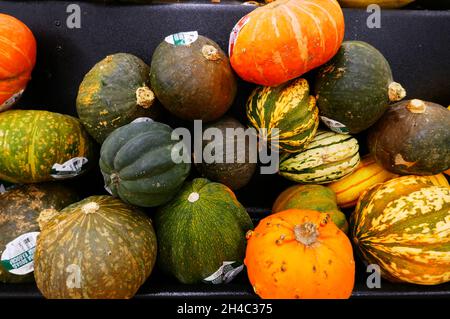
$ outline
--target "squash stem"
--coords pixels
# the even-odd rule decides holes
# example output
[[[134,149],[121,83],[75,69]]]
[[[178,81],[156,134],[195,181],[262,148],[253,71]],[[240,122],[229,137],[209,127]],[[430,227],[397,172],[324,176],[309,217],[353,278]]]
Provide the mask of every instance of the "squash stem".
[[[402,100],[406,95],[406,91],[400,84],[396,82],[393,82],[389,85],[388,89],[388,93],[389,99],[391,102],[396,102]]]
[[[295,239],[300,243],[301,243],[307,246],[311,246],[313,244],[317,242],[317,239],[319,235],[319,231],[318,230],[317,225],[311,222],[307,222],[300,225],[296,225],[294,228]]]
[[[155,99],[155,96],[153,92],[148,86],[144,85],[145,86],[139,87],[136,91],[136,93],[137,105],[142,107],[146,109],[152,106]]]
[[[410,101],[409,101],[406,107],[411,113],[423,113],[425,112],[427,107],[424,101],[418,99],[414,99]]]

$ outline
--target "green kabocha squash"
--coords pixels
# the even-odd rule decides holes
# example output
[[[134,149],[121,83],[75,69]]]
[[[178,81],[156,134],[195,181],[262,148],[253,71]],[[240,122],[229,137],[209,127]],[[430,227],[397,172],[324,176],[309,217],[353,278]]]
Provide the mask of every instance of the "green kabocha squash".
[[[176,116],[186,120],[197,120],[210,121],[218,119],[229,109],[235,98],[237,87],[236,79],[232,70],[227,56],[215,42],[195,32],[185,32],[168,36],[154,51],[151,63],[151,86],[156,96],[166,109]]]
[[[391,106],[385,114],[370,131],[368,137],[369,150],[376,161],[386,169],[396,174],[433,175],[440,173],[450,168],[450,111],[444,107],[440,105],[415,99],[401,102]]]
[[[354,171],[360,162],[359,147],[357,140],[351,136],[346,134],[342,134],[326,131],[318,131],[318,132],[306,149],[299,153],[285,153],[280,156],[279,174],[290,180],[300,183],[309,183],[316,184],[329,183],[342,178]]]
[[[4,193],[0,194],[0,253],[1,257],[0,270],[0,281],[6,283],[13,283],[30,282],[34,281],[33,270],[33,259],[36,242],[36,239],[40,231],[40,222],[39,217],[41,212],[44,211],[42,216],[45,217],[45,210],[60,210],[78,200],[76,193],[72,190],[58,183],[45,183],[43,184],[38,184],[18,186]]]
[[[203,176],[213,181],[219,182],[235,190],[245,186],[251,179],[256,169],[257,152],[256,147],[256,135],[253,135],[255,142],[254,148],[244,133],[246,128],[234,118],[228,117],[224,117],[218,121],[211,123],[204,127],[204,134],[210,129],[219,130],[220,134],[211,135],[211,139],[203,140],[202,157],[202,161],[197,163],[194,151],[194,163]],[[210,154],[213,158],[205,160],[204,156],[207,149],[211,150]],[[228,157],[232,162],[227,162]]]
[[[107,138],[101,148],[100,167],[104,177],[106,188],[115,196],[130,204],[145,207],[159,206],[170,200],[180,188],[190,171],[190,164],[186,161],[175,162],[172,157],[172,152],[177,145],[182,142],[172,139],[172,129],[164,124],[152,121],[147,122],[134,122],[117,129]]]
[[[303,149],[310,141],[316,132],[319,122],[315,98],[309,95],[309,87],[308,82],[304,79],[300,78],[275,87],[259,87],[254,90],[248,100],[246,108],[247,116],[251,127],[256,129],[261,139],[270,145],[277,144],[282,151],[291,152],[297,152]]]
[[[151,219],[137,209],[109,196],[93,196],[67,207],[43,224],[42,230],[38,238],[35,255],[35,277],[37,286],[44,297],[54,299],[106,299],[131,298],[151,274],[156,260],[157,246],[156,237]]]
[[[94,155],[93,150],[93,142],[77,118],[66,115],[44,111],[22,110],[14,110],[0,113],[0,179],[13,183],[36,183],[77,176],[86,171],[93,162]]]
[[[185,184],[182,189],[173,200],[159,209],[155,217],[155,224],[159,246],[159,256],[158,263],[164,271],[176,277],[180,282],[189,284],[202,282],[212,275],[226,262],[235,262],[242,264],[245,252],[246,239],[244,234],[253,227],[250,217],[244,207],[239,203],[231,190],[222,184],[208,181],[207,179],[199,178]]]
[[[150,81],[149,75],[150,69],[141,59],[133,55],[124,53],[117,53],[106,57],[95,65],[85,76],[79,88],[76,104],[79,117],[89,134],[95,138],[97,142],[102,143],[110,133],[117,128],[129,123],[135,119],[141,117],[149,117],[154,118],[158,113],[157,104],[153,104],[155,98],[153,92],[149,89]]]
[[[450,214],[450,187],[436,186],[427,178],[418,176],[403,176],[371,187],[360,196],[356,209],[350,219],[352,238],[360,253],[367,264],[377,264],[381,269],[381,275],[388,280],[405,282],[426,285],[434,285],[450,281],[450,249],[449,236]]]
[[[314,210],[330,214],[332,220],[340,229],[346,233],[348,232],[348,223],[344,214],[338,207],[337,202],[336,195],[330,188],[320,185],[295,185],[288,188],[278,196],[272,208],[272,213],[276,213],[290,209],[307,209]]]
[[[332,130],[339,133],[358,133],[368,128],[376,122],[388,108],[390,102],[399,101],[407,94],[401,85],[393,81],[391,69],[384,56],[375,48],[367,43],[359,41],[347,41],[342,44],[340,49],[333,59],[319,69],[315,80],[315,92],[322,121]]]

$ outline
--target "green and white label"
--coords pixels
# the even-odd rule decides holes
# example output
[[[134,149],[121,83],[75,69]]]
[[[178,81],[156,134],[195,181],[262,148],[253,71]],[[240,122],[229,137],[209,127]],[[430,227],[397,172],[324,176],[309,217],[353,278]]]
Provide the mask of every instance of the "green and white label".
[[[0,111],[4,111],[4,110],[8,109],[18,101],[22,95],[24,91],[23,89],[16,93],[7,100],[1,105],[0,106]]]
[[[25,275],[33,272],[34,268],[34,263],[33,263],[37,237],[39,234],[39,232],[29,232],[18,237],[12,241],[7,244],[6,247],[1,256],[1,263],[4,268],[11,273],[17,275]]]
[[[196,31],[192,31],[188,32],[182,32],[170,35],[165,38],[165,41],[168,43],[176,46],[187,45],[194,43],[198,38],[198,32]]]
[[[203,280],[203,282],[207,283],[218,284],[228,283],[230,282],[243,270],[244,266],[243,264],[240,264],[234,261],[225,261],[219,269],[211,275]]]
[[[337,133],[344,134],[349,134],[349,129],[343,124],[337,121],[331,119],[324,116],[321,116],[321,120],[333,131]]]
[[[82,174],[85,169],[88,162],[88,159],[84,157],[77,157],[73,158],[62,164],[57,163],[53,165],[51,172],[51,176],[55,179],[65,179],[74,177]]]

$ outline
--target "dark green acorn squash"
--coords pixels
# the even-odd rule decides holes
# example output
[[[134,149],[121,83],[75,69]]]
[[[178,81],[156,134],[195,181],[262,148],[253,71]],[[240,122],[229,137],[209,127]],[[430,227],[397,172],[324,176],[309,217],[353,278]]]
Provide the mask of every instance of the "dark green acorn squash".
[[[335,57],[317,71],[315,85],[315,93],[322,121],[332,130],[338,133],[358,133],[372,126],[383,114],[387,109],[390,102],[399,101],[407,94],[400,84],[393,82],[392,73],[389,65],[384,56],[375,48],[369,44],[361,41],[345,41]]]
[[[41,212],[47,210],[60,210],[78,200],[76,193],[71,189],[59,183],[46,183],[44,184],[38,184],[18,186],[0,195],[0,255],[2,256],[0,266],[0,281],[6,283],[13,283],[30,282],[34,281],[31,263],[21,266],[17,263],[11,263],[12,257],[19,256],[26,254],[29,259],[33,260],[34,243],[35,237],[31,238],[29,233],[40,232],[40,222],[39,217]],[[7,245],[22,235],[25,235],[24,240],[29,241],[30,249],[28,252],[21,250],[17,250],[12,254],[4,252],[7,250]],[[8,250],[13,251],[11,246]],[[10,257],[5,257],[7,253]]]
[[[166,109],[176,116],[186,120],[192,120],[197,119],[205,121],[211,121],[220,118],[230,107],[235,97],[237,88],[236,79],[232,70],[227,56],[215,42],[203,36],[192,33],[179,33],[168,37],[155,49],[151,64],[151,86],[156,96]]]
[[[159,247],[159,256],[158,263],[164,271],[176,277],[180,282],[189,284],[201,282],[219,269],[225,261],[234,261],[242,264],[245,253],[246,240],[245,235],[247,231],[253,228],[251,220],[244,207],[239,203],[231,190],[222,184],[211,182],[206,179],[199,178],[185,184],[182,189],[173,200],[159,209],[155,217],[155,225]]]
[[[175,163],[172,159],[172,148],[182,142],[171,139],[172,130],[168,125],[151,121],[149,122],[134,122],[117,129],[106,139],[101,148],[100,167],[104,177],[106,188],[115,196],[119,197],[124,201],[133,205],[145,207],[159,206],[170,200],[180,188],[190,171],[190,163],[185,162]]]
[[[131,298],[151,274],[156,260],[157,246],[156,237],[151,219],[136,208],[128,205],[110,196],[93,196],[67,207],[43,225],[42,230],[37,242],[35,257],[35,277],[37,286],[44,297],[54,299],[106,299]]]
[[[213,155],[222,153],[219,159],[221,162],[208,163],[204,158],[202,162],[198,163],[194,160],[197,168],[203,176],[213,181],[222,183],[234,190],[241,188],[249,182],[253,175],[256,169],[257,150],[252,148],[249,143],[249,139],[244,135],[245,127],[235,119],[230,117],[225,117],[204,127],[204,131],[210,128],[218,129],[222,133],[222,138],[214,137],[210,140],[203,140],[203,147],[202,154],[206,147],[210,148],[214,147]],[[229,152],[234,149],[233,163],[226,163],[227,156],[231,157]],[[227,129],[234,129],[236,134],[227,134]],[[194,151],[194,159],[196,158]]]
[[[368,137],[369,150],[376,161],[386,169],[396,174],[415,175],[434,175],[442,172],[450,168],[450,110],[440,105],[415,99],[401,102],[392,105],[386,113],[370,131]]]
[[[141,117],[156,117],[158,113],[158,106],[154,103],[154,95],[149,86],[150,81],[149,76],[150,68],[140,59],[133,55],[125,53],[117,53],[106,57],[95,65],[85,76],[79,88],[76,104],[79,117],[89,133],[92,136],[101,144],[109,134],[117,128],[129,123],[135,119]]]

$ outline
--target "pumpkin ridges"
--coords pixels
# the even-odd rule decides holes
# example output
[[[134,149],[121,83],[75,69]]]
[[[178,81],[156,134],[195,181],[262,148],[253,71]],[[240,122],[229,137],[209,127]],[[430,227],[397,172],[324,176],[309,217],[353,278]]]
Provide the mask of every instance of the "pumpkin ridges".
[[[342,10],[336,2],[330,1],[317,1],[322,8],[318,8],[316,3],[300,0],[280,0],[254,10],[244,18],[248,21],[239,30],[236,41],[230,40],[230,58],[233,68],[244,80],[264,85],[275,86],[300,76],[307,71],[322,64],[334,55],[336,47],[336,33],[338,43],[342,42],[344,25]],[[324,48],[315,48],[315,42],[309,39],[316,39],[320,34],[312,24],[316,25],[310,16],[321,19],[322,33],[327,39],[321,41],[326,46],[324,55]],[[325,28],[334,29],[335,24],[339,30],[334,32],[326,32]],[[302,37],[306,33],[306,40]],[[269,42],[271,47],[266,47]],[[254,48],[259,48],[256,52]]]

